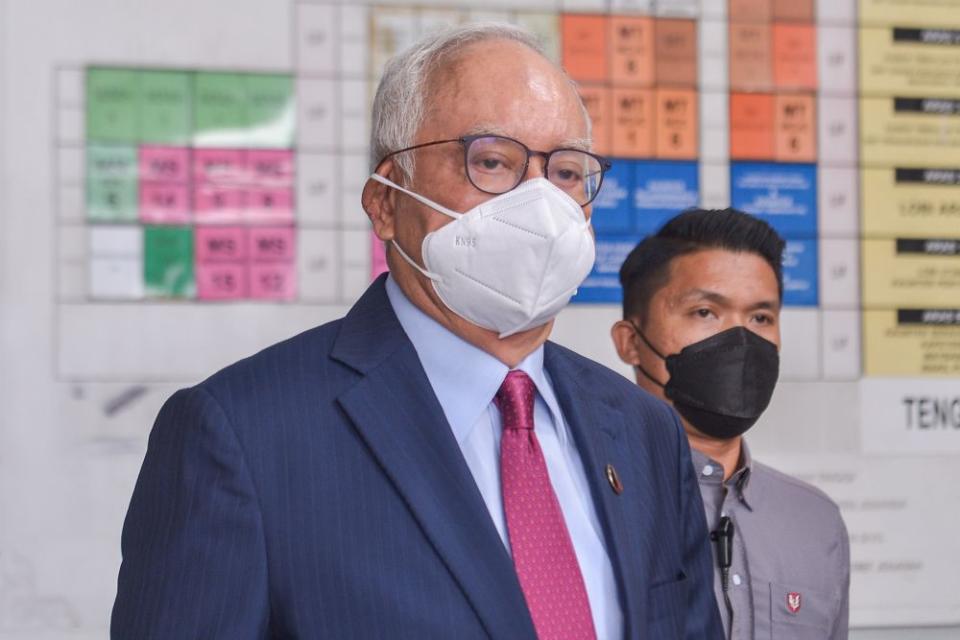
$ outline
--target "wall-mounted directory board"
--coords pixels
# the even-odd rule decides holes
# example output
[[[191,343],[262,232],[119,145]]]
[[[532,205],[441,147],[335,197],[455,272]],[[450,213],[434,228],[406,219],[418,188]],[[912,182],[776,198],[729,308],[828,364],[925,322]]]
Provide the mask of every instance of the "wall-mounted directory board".
[[[748,436],[757,457],[820,486],[841,504],[850,532],[853,558],[852,622],[857,626],[960,624],[960,551],[953,542],[960,506],[960,0],[544,0],[432,1],[234,0],[229,3],[36,0],[0,0],[0,119],[3,161],[0,236],[0,638],[103,638],[119,563],[119,529],[155,411],[170,392],[278,339],[343,314],[385,264],[358,201],[368,171],[369,101],[385,60],[426,31],[466,20],[503,20],[530,28],[576,80],[594,122],[595,148],[615,162],[595,207],[597,266],[556,327],[554,338],[629,375],[617,360],[607,333],[619,314],[618,267],[635,242],[682,208],[736,206],[771,222],[787,239],[782,381],[770,411]]]

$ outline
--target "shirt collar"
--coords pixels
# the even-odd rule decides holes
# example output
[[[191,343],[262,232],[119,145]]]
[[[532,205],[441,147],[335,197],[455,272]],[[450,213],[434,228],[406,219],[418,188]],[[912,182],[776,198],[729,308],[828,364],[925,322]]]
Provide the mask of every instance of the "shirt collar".
[[[738,469],[731,478],[731,481],[735,482],[738,491],[741,497],[746,501],[749,485],[753,470],[752,467],[752,457],[745,438],[741,438],[741,454]]]
[[[736,492],[738,499],[746,505],[748,509],[753,510],[748,500],[748,490],[752,473],[752,458],[746,440],[741,438],[741,451],[737,469],[725,483],[729,487],[733,487]],[[722,479],[723,469],[722,465],[696,449],[691,448],[691,455],[699,482],[719,485],[723,483]],[[704,469],[709,466],[714,470],[709,475],[703,473]]]
[[[410,301],[390,275],[386,281],[387,296],[401,326],[413,345],[430,383],[458,443],[462,446],[478,419],[491,403],[509,370],[507,366],[488,353],[463,340],[432,319]],[[559,425],[562,414],[543,365],[543,346],[539,346],[516,367],[530,376],[553,419],[554,425]],[[566,430],[557,428],[562,442]]]

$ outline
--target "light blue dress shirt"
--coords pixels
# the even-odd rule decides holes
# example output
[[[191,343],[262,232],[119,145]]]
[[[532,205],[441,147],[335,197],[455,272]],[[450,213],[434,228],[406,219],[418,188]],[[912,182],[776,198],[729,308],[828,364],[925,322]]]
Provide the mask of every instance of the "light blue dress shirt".
[[[386,284],[387,295],[402,327],[412,343],[483,498],[495,526],[509,552],[510,548],[503,507],[499,469],[499,451],[502,418],[492,400],[510,369],[502,362],[453,334],[411,303],[392,278],[388,277]],[[578,451],[561,412],[550,381],[543,366],[543,346],[524,359],[516,368],[525,372],[535,383],[537,390],[534,411],[535,432],[543,452],[552,486],[561,507],[584,580],[598,640],[623,638],[623,622],[614,575]]]

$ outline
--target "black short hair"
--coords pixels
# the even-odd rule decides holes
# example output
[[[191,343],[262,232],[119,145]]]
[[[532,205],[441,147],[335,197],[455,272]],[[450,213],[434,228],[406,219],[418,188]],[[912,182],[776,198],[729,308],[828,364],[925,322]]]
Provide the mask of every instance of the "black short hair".
[[[782,266],[785,241],[767,222],[736,209],[708,210],[696,208],[685,211],[666,222],[655,234],[646,237],[632,250],[621,267],[619,277],[623,290],[623,318],[637,316],[644,317],[651,298],[668,280],[670,263],[677,257],[708,249],[722,249],[734,252],[749,252],[760,256],[771,266],[777,279],[779,297],[782,302],[783,290]]]

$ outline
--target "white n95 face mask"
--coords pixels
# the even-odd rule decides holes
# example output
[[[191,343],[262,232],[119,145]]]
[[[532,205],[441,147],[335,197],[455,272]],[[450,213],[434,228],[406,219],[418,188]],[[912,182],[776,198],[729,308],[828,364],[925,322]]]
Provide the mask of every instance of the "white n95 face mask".
[[[423,267],[419,266],[392,240],[393,245],[403,259],[429,279],[442,302],[452,311],[472,323],[498,333],[501,338],[542,325],[551,320],[564,308],[592,268],[595,257],[594,239],[582,208],[569,195],[543,177],[528,180],[513,190],[495,197],[463,213],[453,211],[374,173],[371,178],[406,194],[439,212],[453,218],[452,222],[426,235],[422,243]]]

